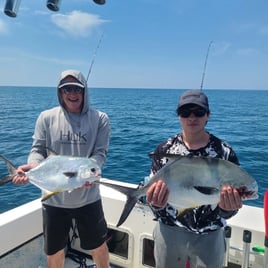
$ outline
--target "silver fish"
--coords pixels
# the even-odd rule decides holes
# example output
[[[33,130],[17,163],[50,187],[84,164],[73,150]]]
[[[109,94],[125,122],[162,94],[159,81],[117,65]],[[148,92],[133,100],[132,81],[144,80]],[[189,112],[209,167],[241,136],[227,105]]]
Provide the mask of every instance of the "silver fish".
[[[149,187],[155,182],[161,179],[165,182],[170,191],[168,201],[172,205],[181,211],[187,208],[198,207],[196,206],[218,204],[222,187],[229,185],[238,190],[243,200],[254,199],[258,199],[258,188],[256,180],[249,175],[246,171],[234,163],[221,159],[208,157],[184,156],[173,156],[173,159],[169,159],[168,163],[155,174],[146,185],[135,189],[107,182],[103,180],[98,181],[97,183],[113,188],[126,195],[127,199],[126,203],[117,225],[118,227],[125,221],[138,200],[140,197],[145,196]]]
[[[101,172],[100,168],[94,160],[84,157],[76,157],[55,155],[48,158],[43,161],[36,167],[26,172],[26,176],[29,178],[29,182],[36,186],[45,192],[45,196],[42,198],[42,202],[51,196],[57,193],[67,191],[72,191],[72,190],[83,186],[87,182],[93,182],[99,180]],[[17,175],[17,170],[15,166],[8,160],[4,157],[0,155],[0,160],[4,161],[9,171],[9,175],[5,176],[4,178],[0,179],[0,186],[12,180],[15,175]]]

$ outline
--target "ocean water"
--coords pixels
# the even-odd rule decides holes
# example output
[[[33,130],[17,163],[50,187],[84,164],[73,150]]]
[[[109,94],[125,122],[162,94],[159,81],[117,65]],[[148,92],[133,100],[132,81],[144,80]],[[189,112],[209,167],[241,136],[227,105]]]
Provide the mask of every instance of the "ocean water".
[[[149,174],[151,162],[148,155],[160,142],[181,131],[179,122],[175,112],[179,95],[185,90],[165,89],[128,89],[94,88],[90,90],[90,105],[107,113],[111,122],[112,132],[107,160],[103,169],[103,177],[127,182],[138,183]],[[257,180],[259,187],[259,199],[245,202],[247,204],[263,208],[263,195],[268,186],[268,96],[268,91],[248,90],[204,90],[209,98],[211,112],[211,116],[207,126],[207,130],[229,143],[238,155],[242,167],[246,170]],[[0,155],[3,155],[16,165],[20,165],[26,163],[29,150],[31,146],[34,127],[36,119],[41,111],[58,105],[55,88],[29,87],[0,87]],[[0,213],[40,197],[40,190],[31,184],[20,186],[10,183],[0,187]],[[0,179],[8,173],[4,163],[0,160]]]

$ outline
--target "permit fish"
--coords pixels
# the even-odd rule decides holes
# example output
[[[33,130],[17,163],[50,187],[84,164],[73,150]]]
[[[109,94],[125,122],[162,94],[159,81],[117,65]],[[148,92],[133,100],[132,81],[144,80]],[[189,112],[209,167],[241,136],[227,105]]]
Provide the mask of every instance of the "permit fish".
[[[81,187],[87,182],[91,183],[95,181],[100,179],[101,170],[97,163],[92,159],[84,157],[75,157],[67,156],[55,155],[47,158],[34,168],[25,173],[28,178],[29,178],[29,182],[41,189],[44,193],[42,201],[46,200],[53,195],[62,192],[67,191],[71,191],[77,188]],[[0,180],[0,186],[12,180],[15,175],[17,175],[17,170],[15,166],[7,159],[3,156],[0,156],[0,160],[4,161],[8,169],[9,174]]]
[[[229,161],[216,158],[191,156],[173,156],[164,167],[163,167],[155,174],[151,178],[147,184],[141,187],[133,188],[107,182],[103,180],[98,181],[97,183],[110,187],[126,195],[127,199],[119,220],[116,226],[119,226],[126,220],[139,198],[145,196],[148,189],[152,184],[161,179],[165,182],[170,191],[168,201],[168,203],[176,207],[179,211],[203,205],[218,204],[222,187],[229,185],[238,190],[243,200],[256,199],[258,198],[258,186],[256,180],[249,175],[246,171],[237,165]]]

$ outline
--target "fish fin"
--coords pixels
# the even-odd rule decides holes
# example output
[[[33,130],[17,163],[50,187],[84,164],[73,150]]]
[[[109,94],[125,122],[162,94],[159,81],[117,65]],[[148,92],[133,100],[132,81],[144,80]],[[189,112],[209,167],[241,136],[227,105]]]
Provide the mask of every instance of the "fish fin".
[[[17,168],[7,159],[3,156],[0,155],[0,160],[4,161],[6,165],[9,172],[9,175],[7,175],[3,178],[1,180],[0,185],[5,185],[3,184],[7,183],[13,179],[13,178],[17,173]]]
[[[116,226],[117,227],[118,227],[123,224],[131,212],[137,202],[139,197],[140,197],[138,188],[129,187],[121,185],[115,183],[115,184],[108,182],[103,181],[105,180],[103,180],[94,181],[94,182],[108,187],[110,187],[126,195],[127,199],[123,210],[120,216],[120,218]]]
[[[50,192],[43,196],[41,200],[42,202],[47,200],[53,196],[61,192],[58,192],[60,191],[56,192]]]
[[[76,176],[78,174],[75,172],[64,172],[63,174],[69,178]]]
[[[6,176],[5,177],[0,179],[0,186],[1,186],[7,183],[12,181],[13,177],[13,176],[8,175]]]
[[[125,204],[124,208],[122,212],[119,220],[116,226],[117,227],[118,227],[123,224],[131,212],[138,200],[137,196],[127,196],[127,202]]]
[[[219,189],[215,187],[199,186],[194,186],[195,189],[201,193],[207,195],[211,195],[219,192]]]

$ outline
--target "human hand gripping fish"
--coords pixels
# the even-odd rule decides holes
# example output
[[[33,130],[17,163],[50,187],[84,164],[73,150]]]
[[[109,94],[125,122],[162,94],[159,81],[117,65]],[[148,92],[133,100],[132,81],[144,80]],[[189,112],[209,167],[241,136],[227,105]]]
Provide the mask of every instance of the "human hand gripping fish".
[[[29,178],[26,176],[25,172],[26,172],[35,167],[39,164],[35,163],[31,163],[33,164],[27,164],[19,166],[17,169],[16,175],[13,177],[12,182],[15,184],[27,184],[29,182]]]
[[[166,183],[160,179],[156,182],[152,184],[149,188],[146,193],[146,199],[149,204],[155,207],[164,208],[167,204],[170,190],[167,187]]]
[[[228,211],[233,211],[241,208],[242,206],[242,196],[241,198],[239,191],[235,188],[230,187],[232,186],[224,186],[221,191],[220,196],[220,200],[219,204],[218,204],[221,209]]]

